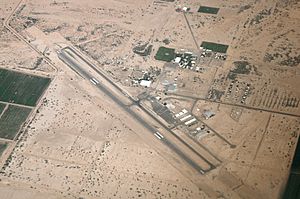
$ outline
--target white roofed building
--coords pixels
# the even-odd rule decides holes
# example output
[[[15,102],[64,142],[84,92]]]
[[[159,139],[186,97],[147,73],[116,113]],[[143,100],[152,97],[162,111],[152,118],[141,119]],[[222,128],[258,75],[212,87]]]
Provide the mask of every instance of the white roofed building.
[[[146,87],[150,87],[152,82],[152,81],[145,80],[141,80],[140,85]]]

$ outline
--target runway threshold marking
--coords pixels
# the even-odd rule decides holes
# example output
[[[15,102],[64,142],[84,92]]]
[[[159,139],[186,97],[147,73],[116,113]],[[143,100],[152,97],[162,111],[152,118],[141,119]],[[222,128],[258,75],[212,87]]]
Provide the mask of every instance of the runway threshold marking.
[[[89,82],[91,82],[95,85],[97,85],[99,83],[96,79],[96,82],[94,78],[93,78],[89,80],[91,81]]]
[[[155,133],[160,136],[162,138],[163,138],[165,137],[158,132]]]
[[[158,132],[154,133],[154,134],[157,138],[161,140],[162,139],[165,137],[163,136]]]
[[[161,140],[161,136],[160,138],[155,132],[154,135],[160,140]]]
[[[99,81],[97,79],[93,78],[91,79],[98,84],[99,84]]]

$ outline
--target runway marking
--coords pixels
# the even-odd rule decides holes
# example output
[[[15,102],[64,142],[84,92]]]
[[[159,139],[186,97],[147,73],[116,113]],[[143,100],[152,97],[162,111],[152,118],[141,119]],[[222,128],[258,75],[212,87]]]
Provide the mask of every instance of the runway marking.
[[[97,79],[93,78],[91,79],[98,84],[99,84],[99,81]]]
[[[161,139],[162,138],[155,133],[154,134],[160,141]]]
[[[95,85],[98,83],[96,82],[92,79],[89,80]]]
[[[163,138],[165,137],[158,132],[155,133],[158,135],[159,135],[159,137]]]

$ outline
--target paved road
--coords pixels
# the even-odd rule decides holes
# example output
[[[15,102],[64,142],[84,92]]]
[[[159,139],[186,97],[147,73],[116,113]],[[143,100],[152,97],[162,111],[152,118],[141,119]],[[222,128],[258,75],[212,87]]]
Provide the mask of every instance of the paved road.
[[[211,169],[205,169],[200,166],[193,160],[187,155],[180,150],[178,146],[177,146],[165,137],[158,132],[157,129],[152,126],[136,113],[129,106],[125,104],[105,86],[100,83],[94,76],[81,66],[80,62],[85,62],[93,68],[95,67],[77,53],[71,48],[68,47],[61,50],[58,54],[59,58],[73,70],[77,73],[84,78],[88,80],[102,92],[112,99],[118,106],[124,110],[131,116],[148,130],[148,132],[152,133],[154,137],[155,137],[164,144],[181,158],[184,160],[191,166],[200,173],[203,174],[208,171],[215,167],[203,157],[199,153],[201,159],[203,159],[206,163],[210,165]],[[106,79],[110,81],[107,77]]]
[[[39,56],[43,57],[44,61],[51,66],[54,70],[56,72],[58,71],[54,63],[46,56],[41,52],[38,50],[29,42],[21,35],[12,27],[10,25],[10,21],[14,13],[17,11],[23,0],[20,0],[16,6],[13,10],[5,20],[4,23],[4,27],[5,27],[20,40],[27,44],[28,48],[29,47],[37,53],[39,54]]]
[[[183,15],[187,24],[187,25],[192,37],[197,49],[198,49],[199,53],[200,51],[200,47],[197,42],[197,41],[193,33],[192,29],[188,20],[185,12],[183,12]]]
[[[280,111],[273,110],[256,107],[234,103],[232,103],[221,101],[216,101],[201,97],[191,96],[189,96],[181,94],[172,93],[170,95],[182,97],[189,98],[195,100],[200,100],[208,102],[217,103],[217,104],[233,106],[247,109],[252,110],[258,111],[262,111],[270,113],[272,113],[289,116],[296,117],[300,117],[300,115],[298,114],[291,113]]]

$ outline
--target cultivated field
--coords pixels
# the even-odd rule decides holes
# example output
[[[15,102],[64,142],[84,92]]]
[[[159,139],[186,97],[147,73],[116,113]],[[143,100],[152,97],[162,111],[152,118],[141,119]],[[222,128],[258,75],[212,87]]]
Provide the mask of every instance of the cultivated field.
[[[29,108],[21,107],[13,105],[9,105],[7,109],[5,111],[0,118],[0,138],[8,139],[9,140],[13,140],[15,136],[18,132],[20,128],[24,122],[27,118],[32,109]]]
[[[11,140],[13,140],[24,122],[27,118],[32,109],[33,108],[27,107],[22,107],[22,105],[29,106],[35,106],[37,102],[41,95],[50,83],[50,79],[31,75],[4,69],[0,69],[0,101],[4,102],[0,104],[0,123],[0,138]],[[11,104],[4,104],[9,103]]]
[[[1,115],[6,106],[6,104],[4,104],[0,103],[0,115]]]
[[[2,154],[4,152],[8,145],[7,143],[0,143],[0,158]]]
[[[41,95],[49,84],[51,79],[45,78],[19,73],[12,71],[8,70],[0,69],[0,101],[13,103],[30,106],[35,106],[37,102]]]

